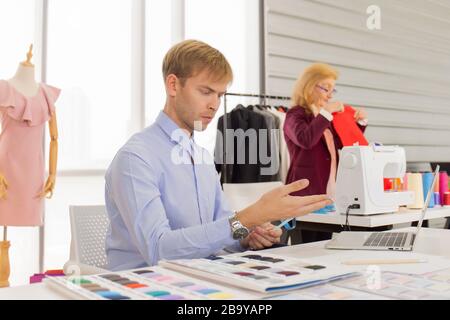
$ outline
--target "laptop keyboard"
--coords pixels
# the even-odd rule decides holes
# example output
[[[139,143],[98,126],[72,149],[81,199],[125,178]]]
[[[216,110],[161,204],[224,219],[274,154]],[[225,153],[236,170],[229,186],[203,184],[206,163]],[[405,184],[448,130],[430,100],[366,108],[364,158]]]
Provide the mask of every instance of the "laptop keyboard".
[[[374,233],[370,235],[363,245],[363,246],[378,247],[403,247],[405,243],[408,233]]]

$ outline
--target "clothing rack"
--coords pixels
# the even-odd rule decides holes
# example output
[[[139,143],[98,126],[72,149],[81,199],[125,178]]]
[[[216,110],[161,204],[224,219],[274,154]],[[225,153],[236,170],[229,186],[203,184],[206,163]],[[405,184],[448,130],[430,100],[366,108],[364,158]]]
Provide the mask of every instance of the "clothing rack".
[[[227,113],[227,96],[248,97],[253,98],[251,97],[263,99],[265,101],[266,99],[273,100],[290,100],[291,97],[262,94],[250,94],[234,93],[230,93],[226,92],[223,97],[224,105],[223,128],[223,162],[224,160],[222,171],[223,179],[223,183],[227,183],[227,158],[226,149],[227,143],[226,145]]]

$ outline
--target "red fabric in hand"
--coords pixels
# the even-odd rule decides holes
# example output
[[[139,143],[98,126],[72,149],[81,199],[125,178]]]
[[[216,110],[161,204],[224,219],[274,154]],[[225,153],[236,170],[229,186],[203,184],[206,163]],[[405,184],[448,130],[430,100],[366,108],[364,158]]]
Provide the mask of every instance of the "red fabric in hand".
[[[368,142],[364,136],[363,132],[361,130],[358,126],[354,118],[355,110],[351,106],[345,105],[344,107],[344,111],[339,113],[333,113],[333,119],[332,123],[334,128],[336,132],[340,138],[343,146],[352,146],[354,145],[367,146]]]

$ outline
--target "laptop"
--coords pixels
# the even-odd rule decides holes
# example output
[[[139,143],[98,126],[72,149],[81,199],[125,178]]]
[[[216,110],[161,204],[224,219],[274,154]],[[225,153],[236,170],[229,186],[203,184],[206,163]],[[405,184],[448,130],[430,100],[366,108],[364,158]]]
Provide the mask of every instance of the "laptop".
[[[433,195],[434,186],[436,182],[440,167],[441,166],[437,165],[431,185],[428,190],[427,196],[422,210],[422,214],[417,226],[417,229],[413,232],[341,232],[334,238],[327,243],[325,247],[329,249],[380,250],[388,250],[409,251],[413,250],[415,241],[420,230],[431,198]]]

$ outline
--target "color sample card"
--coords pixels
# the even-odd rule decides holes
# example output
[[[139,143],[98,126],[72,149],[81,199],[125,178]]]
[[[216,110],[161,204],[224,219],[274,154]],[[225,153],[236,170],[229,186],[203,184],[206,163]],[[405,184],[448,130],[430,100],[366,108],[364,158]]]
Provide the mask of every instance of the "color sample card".
[[[333,285],[345,288],[362,291],[373,294],[396,299],[415,300],[427,300],[450,299],[450,283],[433,280],[431,275],[428,277],[387,272],[383,272],[378,274],[373,274],[366,276],[362,276],[337,282]]]
[[[446,269],[445,269],[432,272],[425,274],[424,277],[431,280],[442,282],[449,284],[450,284],[450,268]]]
[[[338,287],[331,284],[324,284],[326,285],[321,285],[303,289],[290,293],[268,297],[267,300],[389,300],[389,298],[360,291],[343,288]]]
[[[51,285],[57,286],[64,289],[73,295],[87,299],[100,300],[119,300],[140,299],[163,300],[193,300],[216,299],[222,300],[235,299],[254,299],[254,296],[244,294],[213,284],[196,279],[159,267],[149,267],[130,271],[118,272],[112,272],[104,274],[84,276],[50,278],[45,282]]]
[[[160,265],[170,269],[205,277],[209,279],[227,284],[265,293],[286,290],[292,290],[304,287],[321,284],[330,281],[357,275],[355,272],[350,272],[344,267],[327,267],[326,265],[312,264],[307,262],[292,258],[265,253],[260,254],[253,252],[240,253],[223,256],[212,256],[203,259],[199,259],[162,261]]]

